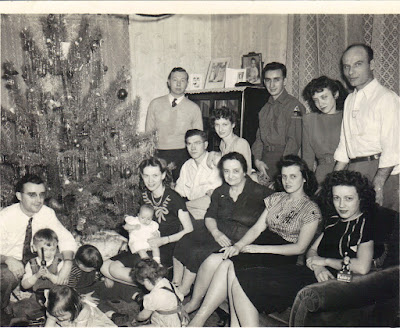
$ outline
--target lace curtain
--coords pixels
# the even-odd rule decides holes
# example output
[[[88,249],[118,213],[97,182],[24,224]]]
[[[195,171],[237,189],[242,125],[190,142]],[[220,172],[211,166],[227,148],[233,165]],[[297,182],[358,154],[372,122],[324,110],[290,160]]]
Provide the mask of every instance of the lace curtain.
[[[343,80],[340,67],[340,59],[345,48],[352,43],[367,43],[374,49],[376,66],[375,75],[379,82],[399,94],[400,64],[399,60],[400,44],[400,15],[345,15],[310,14],[306,15],[289,15],[287,55],[288,79],[287,88],[291,94],[300,99],[303,89],[311,79],[324,75],[334,79]]]

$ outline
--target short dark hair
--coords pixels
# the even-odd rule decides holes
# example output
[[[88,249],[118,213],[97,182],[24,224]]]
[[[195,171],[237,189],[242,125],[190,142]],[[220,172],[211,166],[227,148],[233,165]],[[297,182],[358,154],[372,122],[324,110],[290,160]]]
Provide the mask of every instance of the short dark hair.
[[[282,72],[283,78],[286,78],[287,74],[287,69],[285,65],[281,63],[276,62],[273,62],[266,64],[262,72],[263,79],[265,79],[265,73],[268,71],[281,70]]]
[[[376,204],[375,198],[376,194],[373,186],[369,180],[359,172],[346,170],[339,171],[335,171],[328,174],[322,184],[318,199],[319,204],[325,218],[337,214],[333,202],[333,197],[332,190],[334,186],[354,186],[360,199],[360,211],[366,214],[371,214],[375,208]]]
[[[343,55],[349,50],[356,47],[360,47],[364,49],[366,51],[368,58],[368,62],[372,62],[370,61],[374,59],[374,52],[372,48],[368,45],[363,43],[356,43],[349,45],[343,53]],[[342,57],[343,59],[343,56]]]
[[[47,228],[43,228],[45,229],[41,229],[36,232],[33,237],[33,243],[35,246],[38,242],[43,241],[50,243],[54,243],[54,242],[58,243],[58,237],[56,233],[51,229]]]
[[[314,173],[308,167],[305,161],[296,155],[288,155],[281,158],[277,165],[278,167],[278,173],[276,176],[275,181],[276,191],[285,191],[282,182],[282,168],[292,166],[298,166],[302,175],[305,180],[303,188],[304,192],[310,197],[313,197],[318,187],[318,184]]]
[[[177,72],[182,72],[186,73],[187,77],[187,79],[189,79],[189,75],[185,69],[181,67],[174,67],[171,71],[168,76],[168,79],[169,81],[172,75],[172,73]]]
[[[73,288],[66,286],[56,286],[51,288],[48,296],[47,306],[47,310],[51,315],[56,317],[66,312],[71,313],[71,321],[73,321],[77,318],[83,307],[81,299],[78,293]]]
[[[100,252],[96,247],[92,245],[87,244],[79,247],[77,251],[75,256],[75,260],[78,261],[88,268],[95,268],[96,270],[100,270],[100,269],[103,264],[103,260],[102,256]]]
[[[161,172],[162,173],[166,172],[166,176],[163,182],[163,185],[169,187],[172,181],[172,176],[171,172],[167,166],[167,162],[163,159],[154,156],[147,159],[144,159],[139,165],[140,178],[139,187],[142,190],[146,190],[141,174],[143,174],[143,170],[147,167],[159,167],[159,168]]]
[[[237,121],[237,115],[235,111],[225,106],[223,106],[223,107],[215,109],[214,110],[212,113],[211,118],[210,116],[211,125],[214,126],[216,120],[221,119],[221,118],[229,120],[231,123],[236,125]]]
[[[220,172],[221,177],[223,177],[223,163],[228,160],[238,160],[241,165],[244,172],[245,173],[247,173],[248,168],[246,160],[243,155],[237,152],[230,152],[222,157],[219,162],[218,164],[218,168]]]
[[[146,278],[154,285],[155,285],[158,279],[166,276],[167,270],[165,267],[161,266],[154,260],[150,258],[146,258],[139,261],[134,267],[131,271],[131,276],[133,281],[136,281],[142,284]]]
[[[303,96],[305,100],[306,100],[310,107],[313,112],[321,113],[316,106],[314,101],[312,98],[316,92],[322,92],[324,88],[329,89],[332,93],[333,96],[336,93],[338,93],[338,97],[336,100],[336,110],[343,110],[344,106],[344,102],[348,94],[347,90],[344,87],[341,82],[337,80],[333,80],[325,76],[321,76],[317,78],[312,80],[311,80],[303,90]]]
[[[208,140],[207,133],[204,131],[197,129],[189,129],[185,134],[185,144],[187,141],[187,139],[193,136],[200,136],[204,142]]]
[[[23,187],[26,183],[41,184],[45,184],[44,180],[40,177],[36,175],[30,174],[26,174],[18,181],[15,187],[15,191],[18,192],[23,192]]]

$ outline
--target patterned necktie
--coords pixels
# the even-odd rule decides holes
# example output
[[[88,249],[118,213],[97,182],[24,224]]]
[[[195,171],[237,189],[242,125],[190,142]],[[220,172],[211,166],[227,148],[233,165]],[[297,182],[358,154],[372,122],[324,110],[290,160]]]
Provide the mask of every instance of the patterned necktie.
[[[177,99],[175,97],[172,102],[172,107],[176,107],[177,105],[177,101],[176,103]]]
[[[27,263],[32,257],[33,254],[32,254],[30,245],[32,237],[32,222],[33,218],[31,217],[28,222],[27,229],[26,227],[26,232],[24,241],[23,250],[23,257],[22,259],[23,263]]]

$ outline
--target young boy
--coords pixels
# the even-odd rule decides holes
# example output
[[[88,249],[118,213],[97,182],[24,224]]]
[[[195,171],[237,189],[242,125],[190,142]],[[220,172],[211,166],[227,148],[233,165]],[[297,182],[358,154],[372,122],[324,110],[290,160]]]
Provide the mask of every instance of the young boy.
[[[147,250],[152,250],[153,259],[160,264],[160,251],[158,247],[151,247],[148,242],[148,239],[155,237],[159,237],[160,235],[158,228],[159,226],[157,222],[153,221],[154,209],[152,206],[145,204],[140,207],[138,217],[127,216],[125,219],[126,224],[122,227],[129,232],[129,247],[132,253],[138,253],[141,258],[148,258]]]
[[[85,289],[91,286],[99,279],[100,275],[100,269],[103,264],[103,259],[101,254],[97,248],[92,245],[87,244],[79,247],[75,255],[68,283],[68,286],[76,289],[80,293],[89,291]],[[111,287],[107,278],[105,282],[106,287]]]
[[[50,288],[57,283],[58,272],[61,270],[63,263],[61,255],[58,252],[58,238],[56,234],[53,230],[46,228],[37,231],[33,238],[33,250],[37,253],[37,257],[33,258],[26,264],[25,271],[21,284],[24,289],[28,289],[32,288],[35,292],[39,289]]]

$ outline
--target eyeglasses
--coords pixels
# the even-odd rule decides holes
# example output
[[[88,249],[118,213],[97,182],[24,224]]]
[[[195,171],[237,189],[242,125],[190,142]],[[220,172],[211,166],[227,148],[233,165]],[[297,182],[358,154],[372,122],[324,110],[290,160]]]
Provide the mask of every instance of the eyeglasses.
[[[41,199],[45,199],[46,195],[46,193],[44,192],[37,194],[39,193],[29,192],[20,192],[23,193],[27,194],[29,198],[35,199],[39,197]]]

